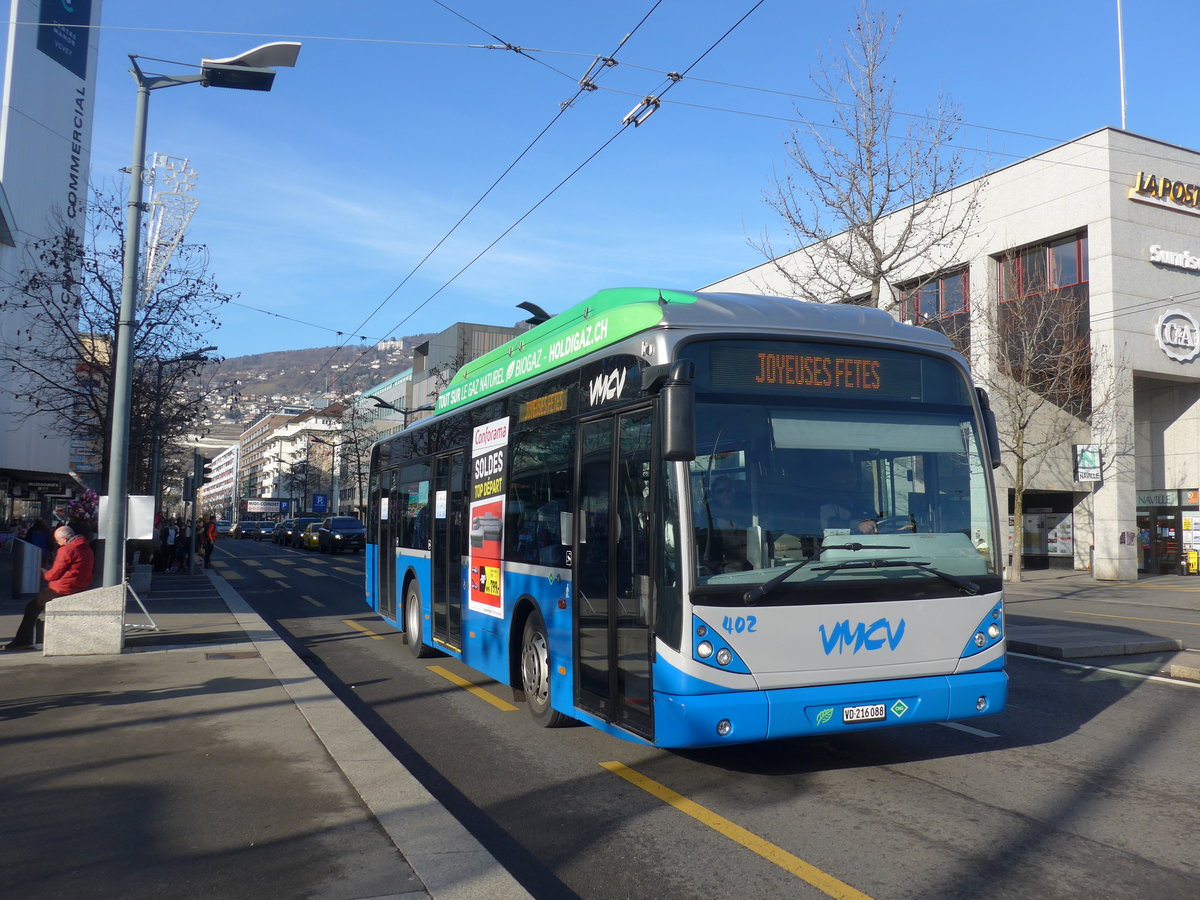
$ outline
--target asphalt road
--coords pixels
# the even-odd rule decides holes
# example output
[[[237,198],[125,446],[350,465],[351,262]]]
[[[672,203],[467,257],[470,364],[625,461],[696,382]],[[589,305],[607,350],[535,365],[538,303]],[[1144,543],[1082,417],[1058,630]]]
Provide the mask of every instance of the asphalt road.
[[[660,751],[617,740],[587,727],[541,730],[504,686],[491,683],[449,658],[415,660],[398,634],[362,606],[362,555],[328,556],[248,541],[223,541],[215,558],[230,583],[279,631],[400,759],[537,897],[875,897],[1195,898],[1200,895],[1200,765],[1200,687],[1033,659],[1010,659],[1010,703],[1004,714],[963,725],[932,725],[685,753]]]

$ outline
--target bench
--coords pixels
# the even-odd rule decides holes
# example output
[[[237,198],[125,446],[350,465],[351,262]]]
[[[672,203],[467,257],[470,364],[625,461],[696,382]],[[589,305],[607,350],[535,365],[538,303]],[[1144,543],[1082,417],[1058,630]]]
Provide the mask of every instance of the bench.
[[[126,597],[126,585],[121,584],[77,593],[49,601],[45,606],[43,652],[45,656],[121,654],[124,642],[124,628]]]

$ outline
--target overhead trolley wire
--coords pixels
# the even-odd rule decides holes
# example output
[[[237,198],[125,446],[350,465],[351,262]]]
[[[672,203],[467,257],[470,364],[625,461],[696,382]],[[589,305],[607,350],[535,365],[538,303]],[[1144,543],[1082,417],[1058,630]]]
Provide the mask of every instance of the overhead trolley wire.
[[[425,255],[377,305],[354,331],[361,331],[414,275],[460,227],[557,122],[584,92],[595,89],[586,85],[595,83],[590,80],[585,84],[583,79],[579,79],[579,88],[571,99],[561,104],[558,111],[542,129],[442,237],[434,245]],[[633,29],[622,38],[609,56],[603,59],[612,60],[632,35],[636,33],[664,0],[656,0]],[[439,293],[467,269],[465,267],[457,273],[432,296],[428,298],[402,321],[395,328],[398,328],[421,308],[425,306]],[[503,40],[445,5],[438,0],[433,1],[495,39],[507,45]],[[348,341],[346,341],[316,370],[301,389],[306,388],[331,361]],[[482,252],[485,253],[514,228],[537,207],[535,205]],[[370,348],[366,348],[354,362],[358,362],[369,352]],[[480,256],[476,256],[467,267],[474,263]],[[547,194],[538,205],[551,195]],[[594,157],[595,152],[584,164]],[[394,333],[394,328],[388,335]]]
[[[437,296],[552,196],[611,144],[632,125],[636,125],[637,121],[627,116],[619,128],[590,155],[532,206],[448,280],[410,312],[386,333],[390,337],[412,317]],[[721,43],[755,11],[766,1],[759,0],[719,38],[714,42],[684,70],[684,74],[691,70]],[[678,83],[678,79],[667,76],[667,82],[655,99],[658,99]]]

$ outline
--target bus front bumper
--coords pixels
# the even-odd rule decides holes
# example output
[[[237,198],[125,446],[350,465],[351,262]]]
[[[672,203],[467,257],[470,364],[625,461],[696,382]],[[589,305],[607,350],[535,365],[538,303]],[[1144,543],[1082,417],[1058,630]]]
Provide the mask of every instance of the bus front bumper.
[[[696,747],[858,731],[871,728],[951,721],[1002,712],[1007,696],[1007,674],[1002,670],[943,676],[935,676],[878,682],[779,689],[759,692],[683,695],[655,692],[655,745],[663,747]]]

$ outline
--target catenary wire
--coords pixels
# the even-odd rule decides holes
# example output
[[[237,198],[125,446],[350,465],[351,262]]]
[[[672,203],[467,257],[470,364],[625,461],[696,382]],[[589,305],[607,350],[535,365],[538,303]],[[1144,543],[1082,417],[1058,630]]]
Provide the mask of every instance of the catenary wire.
[[[546,125],[504,170],[458,220],[434,245],[416,265],[411,269],[388,295],[381,300],[355,331],[361,331],[367,324],[392,298],[459,228],[466,220],[484,201],[502,181],[520,162],[552,127],[557,123],[580,96],[586,92],[585,87],[581,84],[575,94],[571,99],[560,105],[559,110]],[[633,34],[637,32],[659,6],[663,0],[656,0],[633,29],[625,35],[606,59],[612,59]],[[329,363],[336,354],[336,350],[326,362],[314,372],[312,377],[306,382],[302,389],[306,388]],[[516,223],[504,232],[504,236],[533,210],[531,209]],[[358,359],[362,359],[370,349],[365,347]],[[454,279],[461,275],[465,268],[454,275]],[[421,306],[425,305],[434,298],[430,296]],[[502,40],[489,32],[485,32],[497,40]],[[443,287],[438,289],[438,293],[451,283],[447,282]],[[482,27],[472,22],[471,24],[478,28]],[[442,7],[449,9],[441,3],[435,0]],[[404,319],[405,322],[411,317],[411,314]],[[487,249],[494,245],[494,241]],[[394,333],[395,329],[388,333]],[[538,205],[546,199],[545,197]],[[468,265],[473,264],[474,260]]]
[[[271,35],[258,32],[245,32],[189,29],[170,29],[146,27],[101,25],[76,27],[119,31],[230,36],[270,37],[300,40],[360,43],[424,47],[438,47],[450,49],[494,49],[514,51],[534,61],[539,61],[533,54],[571,56],[597,58],[594,54],[576,51],[521,47],[510,44],[439,1],[433,0],[436,4],[467,22],[500,43],[499,45],[487,45],[429,41],[411,41],[377,38],[338,37],[327,35]],[[693,82],[713,85],[813,102],[819,102],[837,105],[840,101],[807,95],[795,92],[719,80],[688,76]],[[829,127],[798,116],[784,116],[681,101],[665,101],[674,105],[716,112],[789,122],[795,122],[816,128]],[[1200,296],[1200,292],[1186,292],[1182,294],[1147,301],[1094,317],[1097,321],[1133,313],[1157,306],[1187,299],[1194,293]],[[1066,139],[968,122],[959,122],[960,126],[987,132],[1058,143],[1064,143]],[[348,332],[311,323],[240,303],[234,303],[241,307],[341,335]],[[1006,152],[993,149],[975,148],[958,145],[969,151],[1023,160],[1027,155]],[[1046,161],[1051,164],[1095,171],[1112,171],[1108,168],[1061,160]],[[659,69],[622,60],[621,66],[666,75],[672,74]],[[139,55],[139,59],[169,63],[189,67],[188,63]],[[633,96],[640,96],[631,91],[624,91],[605,85],[598,85],[600,89],[615,93]],[[935,118],[925,114],[897,111],[898,116],[913,118],[930,119]],[[1168,162],[1176,161],[1173,157],[1143,154],[1144,158]],[[573,77],[552,66],[546,67],[567,78]],[[685,72],[689,72],[704,56],[700,56]],[[36,22],[16,22],[17,25],[36,25]],[[376,340],[362,336],[364,340]],[[1119,174],[1135,174],[1128,172]],[[437,246],[444,242],[444,238]]]

